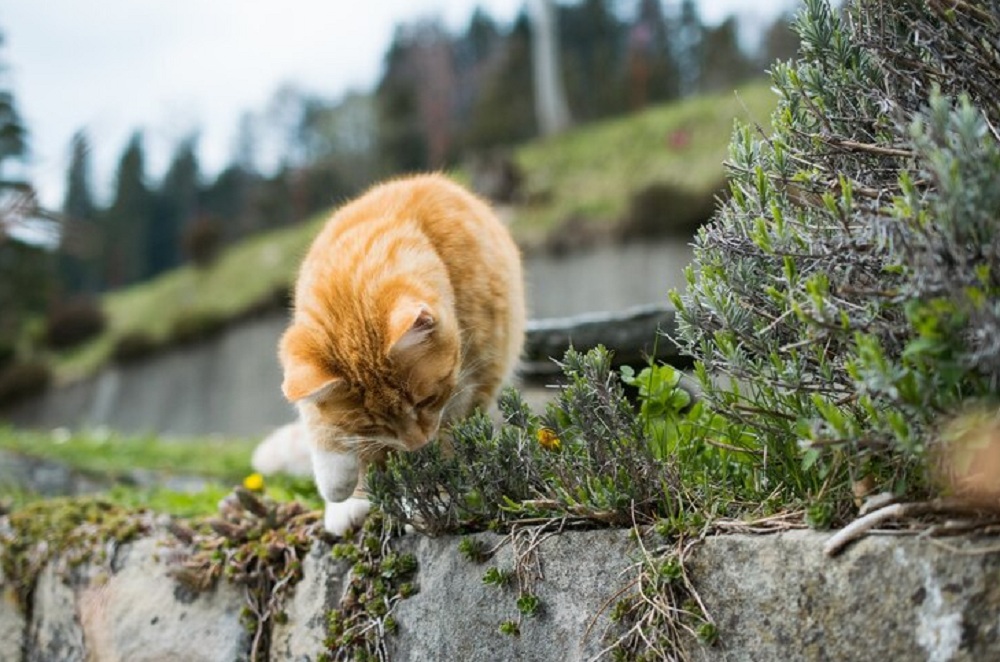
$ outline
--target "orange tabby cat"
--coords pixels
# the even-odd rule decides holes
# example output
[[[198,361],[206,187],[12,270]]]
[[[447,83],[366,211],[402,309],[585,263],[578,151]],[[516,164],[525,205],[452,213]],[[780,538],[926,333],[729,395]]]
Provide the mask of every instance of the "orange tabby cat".
[[[315,481],[326,503],[326,529],[338,535],[363,520],[370,508],[359,481],[369,463],[382,461],[389,450],[414,451],[432,440],[445,423],[491,403],[502,383],[512,372],[522,347],[525,314],[520,256],[507,230],[484,202],[443,176],[430,173],[383,183],[338,210],[317,236],[303,262],[296,285],[293,320],[280,341],[279,356],[284,371],[283,394],[297,406],[309,437]]]

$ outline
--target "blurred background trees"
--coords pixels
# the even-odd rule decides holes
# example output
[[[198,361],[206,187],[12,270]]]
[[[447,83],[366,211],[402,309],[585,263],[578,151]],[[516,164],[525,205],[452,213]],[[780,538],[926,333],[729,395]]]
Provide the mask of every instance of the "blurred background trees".
[[[17,170],[28,154],[27,130],[18,111],[13,92],[9,89],[5,66],[0,61],[0,369],[13,358],[16,338],[23,320],[28,315],[42,311],[52,295],[55,281],[53,259],[50,252],[32,243],[18,239],[36,214],[34,193],[29,182],[20,177]],[[0,34],[0,46],[4,38]]]
[[[248,111],[235,129],[231,163],[212,176],[199,167],[197,130],[179,138],[164,173],[149,173],[142,131],[137,130],[122,148],[110,196],[105,201],[95,192],[88,132],[82,128],[71,140],[64,202],[57,212],[61,225],[54,251],[12,238],[8,225],[39,214],[31,205],[6,215],[0,240],[0,317],[15,317],[10,311],[38,310],[59,302],[133,284],[191,260],[203,264],[224,246],[259,231],[293,223],[336,204],[381,177],[407,171],[443,168],[539,136],[533,44],[538,24],[526,7],[510,25],[501,25],[480,8],[456,34],[432,18],[398,26],[385,58],[382,73],[371,92],[350,92],[334,99],[287,84],[276,90],[264,109]],[[551,29],[555,82],[564,90],[565,116],[559,125],[587,123],[689,95],[732,87],[763,71],[776,58],[792,57],[797,42],[784,16],[754,38],[735,15],[718,25],[705,25],[694,0],[584,0],[562,3],[543,1],[552,13]],[[14,165],[28,154],[28,133],[17,112],[12,93],[0,81],[0,186],[5,200],[33,201],[28,183],[16,180]]]

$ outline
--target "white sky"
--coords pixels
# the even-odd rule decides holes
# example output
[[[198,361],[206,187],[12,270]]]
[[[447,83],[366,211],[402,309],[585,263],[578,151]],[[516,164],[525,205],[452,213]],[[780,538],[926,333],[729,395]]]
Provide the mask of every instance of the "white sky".
[[[86,128],[92,143],[92,170],[97,196],[104,196],[128,136],[136,129],[144,129],[148,176],[160,177],[178,138],[200,128],[200,160],[203,172],[210,175],[230,161],[237,120],[243,111],[261,111],[279,85],[287,81],[330,99],[352,89],[370,89],[377,78],[396,23],[419,17],[440,16],[453,31],[464,27],[477,3],[504,25],[513,20],[525,0],[170,0],[0,0],[0,29],[5,39],[0,59],[6,66],[4,85],[11,88],[30,135],[31,159],[28,172],[46,206],[60,208],[72,134]],[[734,11],[764,19],[794,4],[796,0],[700,0],[703,20],[713,24]]]

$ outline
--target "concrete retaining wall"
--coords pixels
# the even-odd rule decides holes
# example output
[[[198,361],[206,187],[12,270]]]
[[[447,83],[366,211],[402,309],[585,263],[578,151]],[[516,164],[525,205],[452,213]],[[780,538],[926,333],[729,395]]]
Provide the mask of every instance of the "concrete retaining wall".
[[[946,545],[921,537],[869,537],[832,560],[821,553],[827,535],[807,530],[763,536],[736,535],[709,538],[690,555],[686,569],[719,630],[719,643],[709,649],[690,641],[688,653],[695,660],[1000,660],[1000,554],[981,551],[998,540],[948,539]],[[535,586],[544,608],[537,617],[523,619],[520,637],[498,633],[499,622],[516,617],[515,592],[482,584],[486,565],[510,566],[514,563],[508,546],[484,566],[472,563],[457,553],[458,538],[406,537],[398,544],[417,556],[419,593],[397,604],[394,614],[400,629],[386,641],[392,660],[518,660],[557,661],[590,659],[602,650],[601,633],[607,625],[606,609],[633,578],[632,566],[642,555],[627,531],[570,532],[549,538],[539,545],[538,566],[545,578]],[[167,574],[169,556],[154,538],[120,548],[110,566],[77,568],[69,580],[50,565],[35,590],[33,614],[26,620],[7,591],[0,605],[0,660],[119,661],[185,660],[189,662],[247,660],[252,635],[238,621],[244,598],[238,589],[222,583],[214,592],[193,596],[179,589]],[[349,567],[331,557],[327,546],[317,544],[305,563],[305,574],[287,607],[288,622],[272,631],[271,660],[315,660],[324,647],[326,612],[340,601]],[[478,535],[489,545],[498,539],[490,533]]]
[[[294,419],[295,413],[280,395],[281,374],[276,354],[277,342],[287,323],[287,316],[279,313],[248,320],[196,345],[171,350],[134,364],[112,366],[93,377],[66,386],[50,389],[40,396],[0,412],[0,419],[22,427],[69,428],[104,426],[123,432],[152,432],[164,435],[195,435],[260,436]],[[675,323],[672,309],[652,306],[611,314],[598,314],[531,322],[528,331],[524,372],[528,378],[537,375],[551,376],[556,370],[548,356],[561,357],[570,343],[582,351],[601,342],[618,350],[623,358],[639,359],[656,347],[661,357],[676,356],[676,351],[665,338],[657,342],[657,330],[672,331]]]

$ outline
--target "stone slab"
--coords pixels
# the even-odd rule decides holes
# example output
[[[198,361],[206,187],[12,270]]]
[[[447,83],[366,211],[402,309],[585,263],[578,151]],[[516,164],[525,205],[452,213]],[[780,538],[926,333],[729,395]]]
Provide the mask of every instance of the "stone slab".
[[[861,540],[833,559],[822,552],[829,533],[794,531],[771,535],[730,535],[709,538],[693,550],[684,567],[718,628],[719,642],[710,649],[689,641],[688,658],[695,660],[924,660],[942,662],[1000,659],[1000,547],[996,538],[934,540],[922,537],[872,536]],[[516,582],[506,589],[482,583],[487,568],[513,569],[515,556],[510,543],[484,563],[473,563],[458,552],[461,537],[404,536],[395,547],[417,555],[419,592],[395,606],[398,632],[387,641],[392,660],[539,661],[589,660],[602,651],[607,610],[632,580],[640,552],[628,530],[569,532],[540,540],[527,568],[542,577],[527,584],[543,605],[537,616],[520,618],[520,636],[499,633],[500,622],[519,619]],[[229,661],[246,659],[250,636],[238,621],[243,598],[239,590],[222,582],[216,591],[194,597],[179,589],[167,573],[163,547],[153,538],[122,548],[111,567],[79,567],[69,582],[50,564],[36,588],[33,618],[27,629],[27,660],[86,660],[151,662],[155,660]],[[288,623],[273,630],[270,660],[316,661],[323,649],[326,613],[340,601],[349,569],[346,563],[332,559],[327,545],[318,544],[304,561],[304,576],[287,607]],[[0,613],[0,631],[18,641],[25,629],[4,603]],[[501,539],[493,534],[475,535],[488,549]],[[518,544],[522,550],[532,542],[526,536]]]
[[[487,568],[514,569],[513,546],[505,545],[493,558],[482,564],[473,563],[457,552],[458,537],[432,538],[413,536],[402,543],[417,555],[419,593],[399,603],[395,612],[400,632],[389,641],[394,660],[516,660],[523,662],[554,660],[569,661],[590,659],[602,649],[601,635],[607,620],[598,614],[622,585],[622,573],[632,561],[634,551],[625,531],[590,531],[554,536],[539,544],[536,557],[543,579],[533,583],[530,590],[538,596],[542,606],[538,616],[521,618],[519,637],[499,632],[502,621],[519,619],[517,584],[502,588],[482,583]],[[483,533],[474,537],[488,548],[494,546],[500,537]]]
[[[189,662],[230,662],[248,659],[250,636],[238,617],[245,603],[240,590],[223,582],[213,591],[195,595],[183,590],[169,574],[169,566],[160,558],[169,552],[156,538],[146,538],[119,549],[111,568],[91,565],[74,570],[69,577],[53,561],[43,572],[35,591],[33,616],[28,639],[28,661],[48,661],[155,662],[182,660]]]
[[[768,536],[723,536],[710,539],[691,558],[688,569],[710,613],[716,618],[721,642],[702,659],[755,660],[926,660],[930,662],[1000,660],[1000,553],[976,553],[976,549],[997,549],[997,540],[946,539],[940,540],[916,537],[868,536],[835,558],[826,557],[821,549],[828,535],[807,530]]]
[[[18,603],[14,589],[5,582],[2,569],[0,569],[0,660],[20,660],[25,642],[25,638],[27,622],[24,614]]]
[[[338,606],[344,593],[350,564],[333,559],[328,545],[317,543],[303,561],[303,578],[296,586],[286,608],[287,622],[273,626],[271,638],[271,659],[293,662],[309,662],[316,659],[324,650],[327,626],[326,614]]]

